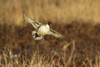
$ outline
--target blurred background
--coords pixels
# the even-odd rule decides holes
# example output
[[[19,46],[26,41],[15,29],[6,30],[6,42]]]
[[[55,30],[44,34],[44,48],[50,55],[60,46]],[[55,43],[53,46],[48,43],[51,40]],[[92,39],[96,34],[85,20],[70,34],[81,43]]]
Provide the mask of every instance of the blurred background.
[[[100,21],[100,1],[98,0],[0,0],[0,21],[1,25],[3,23],[12,24],[16,24],[20,25],[23,24],[23,11],[27,12],[28,15],[35,20],[38,21],[48,22],[49,21],[56,23],[68,23],[73,21],[77,21],[76,20],[80,22],[88,22],[99,23]],[[5,22],[2,22],[3,21]]]
[[[2,61],[1,57],[2,58],[4,58],[4,55],[8,55],[6,56],[9,57],[8,53],[3,54],[4,49],[7,48],[11,49],[12,55],[13,56],[17,55],[18,60],[17,60],[20,64],[17,65],[21,65],[20,61],[21,62],[23,63],[24,61],[26,62],[26,60],[23,60],[23,56],[24,57],[31,60],[31,56],[35,57],[31,54],[36,54],[32,52],[38,52],[38,55],[37,53],[36,57],[39,55],[46,59],[49,65],[50,66],[48,58],[54,58],[53,61],[55,65],[57,61],[61,63],[57,66],[57,65],[54,66],[57,67],[64,67],[65,64],[66,66],[65,62],[68,62],[69,66],[66,67],[100,67],[100,0],[0,0],[0,63],[2,64],[9,59],[7,59],[4,61]],[[65,36],[65,39],[59,39],[49,35],[45,36],[45,41],[35,41],[32,37],[31,33],[34,29],[31,24],[28,23],[24,20],[23,15],[23,11],[30,17],[34,20],[43,23],[51,22],[52,24],[53,29]],[[27,63],[31,63],[28,61],[24,64],[30,65]],[[37,49],[37,44],[39,47],[39,52]],[[63,59],[61,60],[58,60],[58,58],[62,58]],[[15,62],[11,62],[11,66],[13,63]],[[63,62],[62,62],[62,61],[63,60],[67,60]],[[34,60],[34,63],[37,59],[37,57],[36,60]],[[62,66],[58,66],[61,64]],[[26,55],[27,52],[27,57]],[[68,59],[69,57],[69,61]]]

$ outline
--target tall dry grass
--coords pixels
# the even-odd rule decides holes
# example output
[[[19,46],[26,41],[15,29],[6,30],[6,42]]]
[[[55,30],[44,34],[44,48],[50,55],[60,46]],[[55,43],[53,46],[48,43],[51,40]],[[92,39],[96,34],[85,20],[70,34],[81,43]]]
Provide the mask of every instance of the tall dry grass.
[[[11,24],[9,23],[16,24],[20,24],[18,25],[25,24],[24,22],[23,24],[23,11],[27,12],[29,16],[33,18],[34,20],[43,22],[45,23],[49,21],[57,23],[68,23],[73,21],[76,20],[80,22],[88,22],[99,23],[100,21],[99,16],[100,18],[100,1],[98,0],[18,0],[20,1],[16,0],[0,0],[0,23],[6,23]]]
[[[12,50],[7,48],[4,48],[3,52],[2,53],[1,55],[0,53],[0,66],[3,67],[72,67],[70,66],[74,67],[78,67],[76,65],[75,59],[73,55],[74,55],[75,47],[75,41],[74,41],[71,43],[65,44],[63,48],[64,51],[66,51],[69,46],[72,46],[71,51],[71,53],[68,59],[66,59],[66,55],[68,54],[64,53],[64,55],[59,57],[58,59],[53,59],[55,58],[52,54],[52,57],[47,59],[45,56],[39,54],[38,51],[33,52],[33,53],[30,59],[28,58],[28,54],[26,51],[25,55],[22,56],[19,52],[19,54],[13,54]],[[82,67],[100,67],[100,53],[97,53],[99,54],[95,57],[94,61],[93,59],[89,59],[89,57],[86,58],[85,61],[81,61],[84,63],[80,64]]]
[[[55,59],[55,56],[52,55],[52,57],[47,59],[46,58],[48,57],[39,54],[39,48],[37,51],[33,52],[33,56],[32,54],[31,59],[28,58],[28,54],[26,51],[25,55],[22,56],[21,53],[17,54],[14,55],[12,51],[10,50],[12,49],[4,48],[4,49],[2,53],[1,55],[0,53],[0,65],[3,67],[57,67],[55,66],[62,67],[70,67],[72,60],[75,48],[75,41],[71,42],[73,43],[65,44],[66,45],[62,48],[64,48],[63,51],[64,51],[70,46],[72,46],[71,52],[71,56],[69,58],[67,62],[66,61],[66,53],[64,53],[64,55],[59,57],[58,59]],[[62,63],[61,61],[62,59]]]

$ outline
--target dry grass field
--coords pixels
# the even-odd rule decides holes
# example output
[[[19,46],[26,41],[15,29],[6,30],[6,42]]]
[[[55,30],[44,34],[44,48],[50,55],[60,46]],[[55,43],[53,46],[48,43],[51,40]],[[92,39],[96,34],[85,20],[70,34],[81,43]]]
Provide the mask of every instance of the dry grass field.
[[[18,0],[0,0],[0,67],[100,67],[100,18],[100,1],[98,0]],[[31,32],[36,29],[34,29],[31,24],[27,23],[23,18],[23,11],[25,11],[29,17],[30,17],[36,21],[41,21],[39,22],[44,23],[51,22],[52,24],[53,29],[54,29],[64,35],[66,37],[63,39],[59,39],[52,36],[48,35],[45,36],[45,41],[35,41],[32,37]]]

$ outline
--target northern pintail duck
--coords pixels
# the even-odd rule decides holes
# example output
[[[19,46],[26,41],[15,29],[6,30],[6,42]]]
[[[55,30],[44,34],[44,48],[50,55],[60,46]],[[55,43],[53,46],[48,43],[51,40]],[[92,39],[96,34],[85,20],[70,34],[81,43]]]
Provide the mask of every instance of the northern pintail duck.
[[[48,35],[52,35],[58,38],[64,38],[64,36],[52,29],[51,30],[51,25],[50,24],[52,23],[48,22],[48,24],[44,24],[37,22],[36,22],[29,17],[24,13],[24,17],[25,21],[26,21],[31,24],[32,24],[32,25],[35,29],[36,30],[32,32],[32,35],[35,40],[39,40],[43,39],[44,41],[44,36],[48,34]]]

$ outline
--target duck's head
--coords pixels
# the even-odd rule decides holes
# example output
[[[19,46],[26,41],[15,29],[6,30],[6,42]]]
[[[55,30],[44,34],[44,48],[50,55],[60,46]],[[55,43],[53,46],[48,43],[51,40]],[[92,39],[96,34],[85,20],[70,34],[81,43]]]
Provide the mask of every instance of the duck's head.
[[[51,24],[51,22],[48,22],[48,24],[51,28],[52,27]]]

